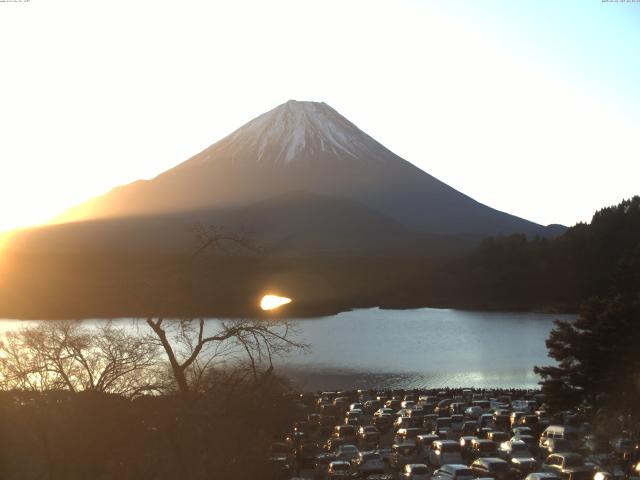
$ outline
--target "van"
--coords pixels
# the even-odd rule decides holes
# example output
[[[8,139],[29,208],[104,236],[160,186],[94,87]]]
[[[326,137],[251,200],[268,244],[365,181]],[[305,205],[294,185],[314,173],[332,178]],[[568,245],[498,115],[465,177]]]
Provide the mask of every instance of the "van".
[[[553,438],[556,439],[558,438],[567,440],[575,446],[578,439],[578,432],[577,428],[571,426],[559,425],[550,425],[544,430],[540,436],[540,446],[542,446],[545,440]]]
[[[435,440],[432,444],[427,455],[428,461],[431,465],[439,467],[446,464],[462,464],[463,462],[461,451],[461,447],[459,442],[451,440]]]

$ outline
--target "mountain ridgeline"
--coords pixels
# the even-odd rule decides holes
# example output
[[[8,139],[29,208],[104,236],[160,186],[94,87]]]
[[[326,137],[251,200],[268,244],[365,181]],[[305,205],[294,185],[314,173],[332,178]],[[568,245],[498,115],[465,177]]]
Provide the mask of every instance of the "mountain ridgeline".
[[[558,252],[588,226],[577,225],[568,231],[559,225],[543,226],[481,204],[397,156],[324,103],[290,101],[262,115],[186,161],[152,179],[124,185],[61,214],[59,223],[15,233],[5,249],[0,286],[0,316],[21,318],[131,316],[147,314],[245,316],[258,315],[257,298],[266,291],[282,292],[295,300],[281,312],[288,315],[313,315],[366,306],[480,306],[488,308],[543,308],[557,304],[571,308],[589,288],[570,280],[552,292],[545,278],[566,279],[585,275],[578,257],[556,263]],[[219,251],[196,268],[190,258],[194,248],[194,225],[213,225],[225,232],[245,234],[259,249]],[[526,246],[520,257],[512,253],[521,244]],[[523,284],[529,286],[525,293],[518,290]]]
[[[63,214],[59,219],[68,221],[135,218],[141,230],[146,222],[157,223],[159,218],[174,235],[162,235],[165,240],[184,233],[184,224],[197,221],[233,227],[246,226],[270,252],[279,254],[331,252],[352,254],[362,252],[395,253],[399,245],[420,249],[434,237],[457,236],[478,239],[482,236],[517,233],[546,235],[559,233],[556,227],[548,229],[534,223],[485,206],[452,188],[394,154],[324,103],[290,101],[258,117],[195,156],[151,180],[135,182],[115,189]],[[309,242],[310,231],[314,233],[314,240]],[[146,240],[153,245],[153,235]]]

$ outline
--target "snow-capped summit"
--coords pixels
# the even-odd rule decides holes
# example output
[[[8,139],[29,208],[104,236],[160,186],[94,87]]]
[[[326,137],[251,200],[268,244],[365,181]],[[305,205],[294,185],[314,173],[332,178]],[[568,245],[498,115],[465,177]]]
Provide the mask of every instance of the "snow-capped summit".
[[[344,156],[360,161],[387,161],[392,153],[324,102],[315,102],[291,100],[259,116],[195,157],[190,163],[195,164],[204,163],[220,154],[233,162],[253,162],[277,164],[285,164],[296,161],[313,161],[327,155],[336,156]]]

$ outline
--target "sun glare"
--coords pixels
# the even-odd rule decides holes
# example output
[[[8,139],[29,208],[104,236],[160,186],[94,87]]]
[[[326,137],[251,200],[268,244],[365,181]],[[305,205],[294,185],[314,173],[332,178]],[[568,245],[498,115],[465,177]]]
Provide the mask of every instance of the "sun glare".
[[[266,295],[262,297],[260,302],[260,306],[262,310],[272,310],[286,304],[291,303],[292,300],[290,298],[273,295]]]

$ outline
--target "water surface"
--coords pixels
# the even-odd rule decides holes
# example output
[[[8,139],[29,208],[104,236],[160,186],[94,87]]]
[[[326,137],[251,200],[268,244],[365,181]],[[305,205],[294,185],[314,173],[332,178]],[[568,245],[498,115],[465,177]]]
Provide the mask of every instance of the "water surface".
[[[357,310],[319,318],[295,320],[297,339],[311,345],[307,353],[296,352],[285,358],[277,360],[276,367],[287,374],[302,387],[313,389],[384,387],[500,387],[535,388],[539,379],[533,372],[533,366],[551,364],[552,360],[548,357],[545,342],[555,319],[572,319],[572,315],[470,311],[447,309],[382,310],[374,308]],[[144,333],[146,324],[130,319],[119,319],[117,323]],[[0,331],[12,330],[26,322],[0,320]],[[207,329],[214,330],[220,320],[209,319]],[[102,320],[86,320],[87,325],[96,324]]]

